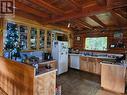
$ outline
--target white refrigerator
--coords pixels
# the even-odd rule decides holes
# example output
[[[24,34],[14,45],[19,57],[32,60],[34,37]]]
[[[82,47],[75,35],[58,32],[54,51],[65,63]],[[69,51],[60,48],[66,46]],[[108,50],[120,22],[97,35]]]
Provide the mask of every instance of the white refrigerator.
[[[57,63],[57,75],[61,74],[68,71],[68,42],[62,41],[53,41],[53,42],[52,46],[53,44],[52,49],[52,55],[53,59],[56,59]]]

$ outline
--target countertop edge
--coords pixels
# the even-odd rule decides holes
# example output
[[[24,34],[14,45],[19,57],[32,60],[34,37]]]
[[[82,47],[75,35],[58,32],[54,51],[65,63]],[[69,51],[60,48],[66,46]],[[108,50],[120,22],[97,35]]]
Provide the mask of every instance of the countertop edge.
[[[57,69],[52,69],[54,70],[50,70],[46,72],[38,74],[39,75],[35,75],[35,77],[38,77],[43,76],[47,74],[51,73],[55,71],[56,73]]]

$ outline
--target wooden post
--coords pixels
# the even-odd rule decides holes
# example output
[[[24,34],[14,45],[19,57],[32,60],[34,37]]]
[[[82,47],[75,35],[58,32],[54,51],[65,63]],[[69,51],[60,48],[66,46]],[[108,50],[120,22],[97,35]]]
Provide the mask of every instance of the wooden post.
[[[40,46],[40,29],[37,29],[37,50],[39,50]]]
[[[4,19],[2,18],[0,18],[0,56],[3,56],[3,37],[4,25]]]
[[[28,27],[27,40],[27,46],[28,50],[31,50],[30,45],[31,47],[30,39],[31,35],[30,31],[31,33],[31,27]]]
[[[44,36],[45,34],[44,42],[45,40],[44,45],[44,50],[47,51],[47,29],[45,29],[45,33]]]

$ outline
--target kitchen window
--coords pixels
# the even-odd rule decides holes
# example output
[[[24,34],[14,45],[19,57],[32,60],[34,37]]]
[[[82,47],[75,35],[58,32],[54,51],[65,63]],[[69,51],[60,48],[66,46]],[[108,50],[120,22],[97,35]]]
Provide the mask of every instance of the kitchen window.
[[[85,50],[92,50],[103,51],[107,51],[107,37],[89,37],[85,39]]]

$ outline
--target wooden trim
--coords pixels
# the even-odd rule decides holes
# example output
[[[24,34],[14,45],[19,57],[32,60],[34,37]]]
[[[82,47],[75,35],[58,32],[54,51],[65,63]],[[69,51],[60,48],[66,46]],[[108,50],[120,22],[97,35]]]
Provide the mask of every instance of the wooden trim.
[[[36,47],[38,51],[40,47],[40,29],[37,29],[37,46]]]
[[[5,19],[7,23],[8,21],[13,22],[14,22],[18,24],[22,24],[26,26],[33,27],[42,28],[42,25],[39,23],[35,21],[25,18],[17,16],[13,17],[15,18],[7,18]]]
[[[44,43],[45,45],[44,46],[44,50],[47,51],[47,29],[45,29],[45,36],[44,41],[45,39]]]
[[[0,56],[4,55],[3,54],[3,38],[4,26],[4,19],[2,17],[0,20]]]
[[[27,47],[29,51],[30,49],[30,39],[31,35],[30,31],[31,27],[28,26],[28,30],[27,37]]]

